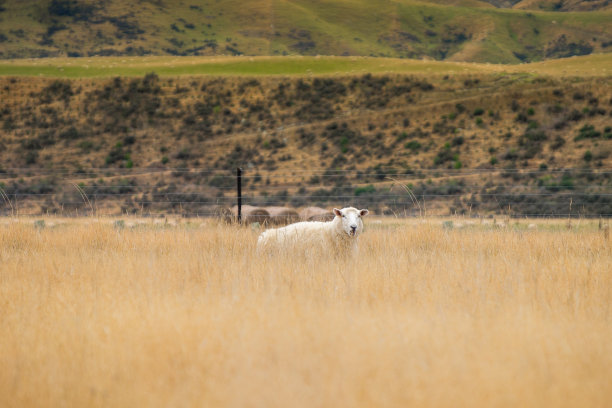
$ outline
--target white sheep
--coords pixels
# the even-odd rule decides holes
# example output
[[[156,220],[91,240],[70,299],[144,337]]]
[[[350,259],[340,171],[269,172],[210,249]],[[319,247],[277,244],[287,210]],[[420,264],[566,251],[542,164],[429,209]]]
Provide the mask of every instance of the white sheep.
[[[299,251],[305,253],[324,251],[337,256],[350,256],[355,255],[357,248],[357,240],[363,229],[363,223],[361,218],[370,212],[366,209],[359,210],[351,207],[341,209],[333,208],[334,220],[328,222],[312,221],[299,222],[280,228],[266,230],[258,237],[257,249],[259,253],[274,251]]]

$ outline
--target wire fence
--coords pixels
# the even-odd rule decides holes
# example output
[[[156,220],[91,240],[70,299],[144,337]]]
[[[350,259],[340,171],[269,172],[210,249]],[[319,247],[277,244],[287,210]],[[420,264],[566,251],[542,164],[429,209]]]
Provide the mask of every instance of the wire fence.
[[[242,205],[254,207],[288,207],[297,210],[307,207],[331,208],[349,206],[367,208],[379,215],[411,216],[461,215],[480,217],[498,214],[513,217],[612,217],[612,170],[606,169],[401,169],[386,169],[378,167],[363,170],[347,169],[312,169],[270,170],[246,168],[242,177]],[[237,198],[235,171],[200,168],[128,169],[99,168],[69,170],[65,169],[13,168],[0,172],[0,215],[36,215],[53,214],[67,216],[99,214],[129,214],[147,216],[174,214],[185,217],[206,217],[235,215]]]

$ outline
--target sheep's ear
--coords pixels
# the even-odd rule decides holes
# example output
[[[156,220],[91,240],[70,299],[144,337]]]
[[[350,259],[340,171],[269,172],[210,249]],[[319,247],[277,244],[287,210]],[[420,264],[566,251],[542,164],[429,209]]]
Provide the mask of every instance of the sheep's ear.
[[[334,208],[333,211],[336,216],[341,217],[342,215],[342,211],[340,209]]]
[[[360,216],[365,216],[369,214],[369,210],[365,209],[361,209],[359,212]]]

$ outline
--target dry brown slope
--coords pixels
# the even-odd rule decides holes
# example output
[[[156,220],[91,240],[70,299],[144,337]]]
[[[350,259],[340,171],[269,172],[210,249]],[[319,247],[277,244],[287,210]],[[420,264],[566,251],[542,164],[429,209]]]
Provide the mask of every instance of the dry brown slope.
[[[488,178],[470,179],[465,191],[481,190],[489,182],[511,186],[512,182],[503,178],[504,169],[584,169],[593,172],[612,167],[612,145],[610,82],[609,78],[557,79],[520,74],[431,76],[380,75],[304,78],[252,78],[156,77],[59,81],[55,80],[5,79],[2,92],[9,103],[0,113],[3,126],[0,155],[7,175],[2,182],[8,191],[54,191],[59,187],[48,180],[46,185],[26,176],[34,169],[65,169],[76,174],[83,169],[96,168],[94,177],[79,180],[92,186],[124,179],[133,185],[122,189],[136,194],[138,187],[172,183],[182,193],[204,192],[212,196],[224,190],[225,183],[210,177],[195,181],[190,173],[172,172],[177,168],[204,168],[225,172],[244,165],[250,174],[260,174],[261,186],[251,185],[255,194],[298,191],[305,197],[321,188],[329,188],[329,179],[316,179],[314,172],[291,176],[297,168],[322,172],[343,169],[353,172],[347,182],[355,188],[381,182],[375,174],[415,172],[413,179],[444,182],[431,173],[470,169],[495,169]],[[521,184],[534,191],[559,182],[559,174],[548,180],[531,176]],[[135,169],[168,170],[164,173],[141,174]]]

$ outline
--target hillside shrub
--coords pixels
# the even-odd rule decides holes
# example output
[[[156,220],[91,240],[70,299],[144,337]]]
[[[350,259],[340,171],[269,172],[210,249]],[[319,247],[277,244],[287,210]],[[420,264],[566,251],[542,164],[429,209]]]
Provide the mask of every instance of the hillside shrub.
[[[456,132],[455,131],[456,127],[452,125],[448,125],[446,121],[446,119],[443,120],[435,123],[434,124],[432,128],[432,133],[437,133],[443,135]]]
[[[319,184],[320,182],[320,177],[315,175],[311,177],[308,182],[312,185]]]
[[[55,136],[55,131],[53,130],[48,130],[40,133],[37,139],[38,143],[43,147],[51,146],[55,144],[56,143]]]
[[[376,193],[376,189],[371,183],[370,185],[358,187],[354,189],[354,195],[357,196],[372,194]]]
[[[38,151],[34,150],[29,150],[31,151],[27,151],[24,157],[24,158],[26,165],[35,164],[38,160],[38,155],[39,157]]]
[[[128,158],[129,153],[127,153],[123,150],[123,146],[121,143],[117,143],[109,152],[105,159],[105,163],[108,165],[117,163],[122,161]]]
[[[574,188],[574,181],[570,174],[564,174],[559,184],[559,187],[570,190]]]
[[[61,100],[67,103],[74,94],[71,83],[70,81],[56,80],[44,88],[43,88],[39,95],[40,97],[40,102],[43,104],[48,104],[55,100]]]
[[[545,132],[540,130],[532,130],[527,131],[519,140],[519,145],[522,149],[521,158],[528,159],[532,158],[542,151],[542,142],[546,140],[547,136]]]
[[[72,0],[52,0],[48,7],[49,14],[53,16],[64,17],[72,17],[76,20],[88,20],[94,16],[95,7],[90,4],[83,4],[83,2]]]
[[[527,128],[529,130],[535,129],[539,128],[539,123],[536,121],[532,121],[534,120],[530,121],[529,122]]]
[[[531,129],[526,132],[525,133],[522,139],[519,139],[519,144],[522,144],[521,140],[525,141],[536,142],[541,142],[547,140],[547,136],[545,132],[541,130],[535,130]]]
[[[554,129],[559,130],[564,129],[567,125],[568,124],[566,119],[564,118],[559,118],[561,119],[557,119],[553,124],[553,127]]]
[[[15,121],[12,117],[7,117],[3,122],[3,130],[7,132],[9,132],[15,129],[16,128]]]
[[[226,176],[218,174],[211,178],[208,184],[213,187],[222,188],[230,188],[234,186],[235,182],[234,176]]]
[[[522,113],[517,114],[516,118],[515,116],[515,121],[519,123],[526,123],[528,122],[528,118],[526,114],[521,112]]]
[[[413,151],[414,152],[420,149],[423,146],[417,141],[413,140],[409,142],[407,142],[404,146],[404,147]]]
[[[93,142],[89,141],[83,141],[79,143],[78,146],[83,152],[88,153],[92,150],[94,146]]]
[[[59,133],[58,137],[61,139],[66,140],[75,140],[80,138],[84,135],[80,132],[73,126],[72,126]]]
[[[568,113],[567,118],[567,120],[576,122],[581,120],[583,118],[583,114],[578,111],[579,110],[573,109],[572,111]]]
[[[20,141],[21,147],[25,150],[40,150],[42,147],[38,140],[39,139],[27,138],[29,139],[24,139]]]
[[[564,109],[562,105],[558,103],[555,104],[547,107],[547,112],[551,114],[558,114],[564,111]]]
[[[512,148],[510,149],[509,149],[502,155],[502,159],[512,161],[517,159],[518,158],[518,154],[516,149]]]
[[[349,141],[347,137],[345,135],[340,141],[340,149],[342,153],[347,153],[348,151],[348,147]]]
[[[459,146],[463,145],[464,141],[464,137],[462,136],[456,136],[458,137],[454,137],[451,141],[451,145],[454,146]]]
[[[445,145],[438,153],[434,158],[434,165],[438,165],[443,164],[450,161],[454,161],[458,160],[458,156],[457,153],[453,152],[450,147],[450,143],[446,143]]]
[[[117,17],[107,17],[105,20],[114,25],[117,30],[114,36],[119,39],[125,37],[129,39],[136,39],[139,35],[144,33],[145,31],[141,29],[138,25],[136,21],[132,20],[128,20],[128,15],[125,15]]]
[[[577,141],[585,139],[592,139],[601,137],[601,132],[595,130],[594,126],[592,125],[585,124],[582,128],[580,128],[578,135],[573,140]]]
[[[555,137],[554,141],[553,141],[550,146],[552,148],[550,149],[557,150],[563,146],[566,142],[564,138],[563,137],[558,135],[558,136]]]

